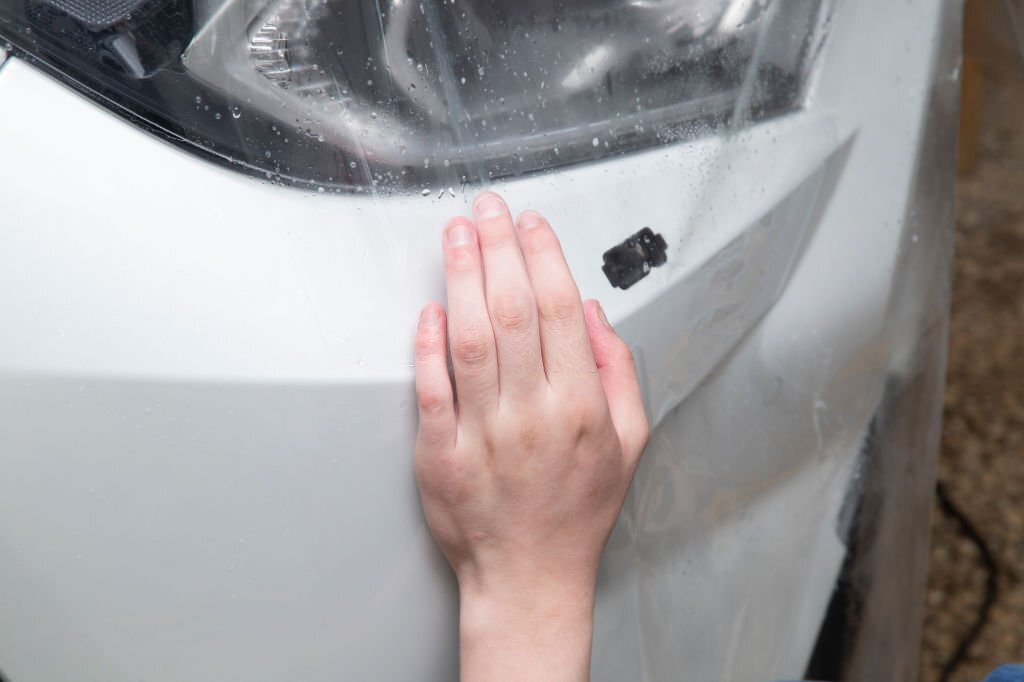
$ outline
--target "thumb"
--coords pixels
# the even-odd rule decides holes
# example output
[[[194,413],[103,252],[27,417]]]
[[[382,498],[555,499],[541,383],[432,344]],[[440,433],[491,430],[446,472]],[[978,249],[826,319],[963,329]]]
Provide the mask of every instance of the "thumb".
[[[609,323],[599,303],[595,299],[584,302],[584,313],[590,342],[614,425],[627,457],[637,459],[646,445],[649,435],[649,428],[645,413],[633,357],[629,348],[619,337]]]

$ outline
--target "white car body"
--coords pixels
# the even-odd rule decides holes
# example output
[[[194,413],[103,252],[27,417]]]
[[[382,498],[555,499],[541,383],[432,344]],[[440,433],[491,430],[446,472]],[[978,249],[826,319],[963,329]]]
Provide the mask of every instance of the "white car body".
[[[322,193],[258,181],[168,144],[82,96],[13,51],[0,66],[0,669],[8,681],[449,680],[457,678],[457,597],[452,576],[422,518],[411,466],[415,419],[411,329],[423,302],[444,299],[438,234],[447,217],[466,212],[478,185],[384,196]],[[837,2],[803,109],[752,126],[495,184],[515,210],[538,209],[555,225],[584,297],[597,297],[636,356],[653,434],[600,570],[593,651],[593,680],[772,680],[804,677],[848,552],[842,517],[869,471],[862,454],[873,422],[883,434],[873,482],[881,504],[869,561],[874,579],[860,612],[865,628],[843,657],[845,679],[908,680],[914,677],[942,379],[951,216],[948,94],[957,88],[956,5],[938,0]],[[600,268],[604,251],[648,225],[668,241],[668,263],[626,291],[611,288]]]

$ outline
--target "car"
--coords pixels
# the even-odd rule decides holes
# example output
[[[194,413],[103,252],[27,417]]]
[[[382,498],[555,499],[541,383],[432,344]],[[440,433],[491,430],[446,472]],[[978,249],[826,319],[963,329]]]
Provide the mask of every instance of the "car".
[[[594,680],[911,680],[916,673],[942,393],[951,261],[955,126],[959,76],[959,3],[936,0],[519,0],[0,0],[0,668],[7,681],[450,680],[458,676],[457,595],[453,577],[422,518],[411,462],[415,430],[413,331],[418,308],[444,296],[439,233],[484,188],[498,189],[515,210],[538,209],[554,224],[583,297],[597,297],[634,354],[653,434],[600,567],[592,657]]]

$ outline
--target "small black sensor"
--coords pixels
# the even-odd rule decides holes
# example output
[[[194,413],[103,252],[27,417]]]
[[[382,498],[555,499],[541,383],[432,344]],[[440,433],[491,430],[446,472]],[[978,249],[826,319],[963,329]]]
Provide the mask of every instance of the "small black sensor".
[[[602,269],[612,286],[625,290],[644,278],[653,268],[667,263],[667,244],[662,236],[653,232],[649,227],[645,227],[620,244],[603,253],[604,264]]]

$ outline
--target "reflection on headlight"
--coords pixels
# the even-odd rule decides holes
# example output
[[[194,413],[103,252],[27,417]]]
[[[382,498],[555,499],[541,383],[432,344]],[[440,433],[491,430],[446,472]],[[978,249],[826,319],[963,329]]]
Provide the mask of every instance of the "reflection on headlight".
[[[801,104],[826,0],[523,0],[514,4],[499,0],[272,0],[268,3],[228,0],[200,8],[201,22],[179,59],[148,64],[146,56],[160,53],[161,18],[151,19],[144,32],[138,16],[97,31],[87,28],[69,45],[59,10],[42,17],[19,16],[13,0],[0,0],[0,13],[37,30],[19,45],[151,124],[176,133],[185,142],[239,166],[287,181],[379,192],[480,181],[554,168],[707,134],[732,121],[740,101],[744,120],[759,120],[793,110]],[[139,60],[123,64],[132,51],[106,49],[105,62],[81,47],[93,39],[97,45],[139,45]],[[181,0],[161,0],[168,7]]]

